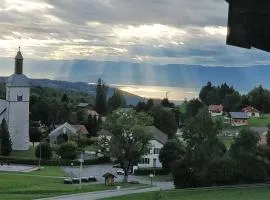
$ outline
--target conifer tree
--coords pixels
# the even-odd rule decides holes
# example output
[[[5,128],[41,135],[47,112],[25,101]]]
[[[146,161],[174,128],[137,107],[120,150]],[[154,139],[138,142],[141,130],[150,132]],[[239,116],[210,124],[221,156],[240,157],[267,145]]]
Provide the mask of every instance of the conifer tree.
[[[10,154],[12,150],[12,143],[10,137],[10,135],[8,129],[7,123],[5,119],[3,119],[1,124],[0,127],[0,139],[1,149],[0,147],[1,151],[1,155],[6,156],[10,155]]]

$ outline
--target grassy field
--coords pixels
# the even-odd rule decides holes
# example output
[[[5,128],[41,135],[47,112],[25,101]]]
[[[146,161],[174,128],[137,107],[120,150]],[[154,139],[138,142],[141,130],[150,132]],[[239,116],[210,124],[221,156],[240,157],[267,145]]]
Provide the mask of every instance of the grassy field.
[[[0,200],[13,200],[17,199],[24,200],[61,195],[74,193],[96,191],[116,189],[116,186],[117,185],[121,185],[121,187],[134,187],[134,184],[116,184],[115,186],[106,186],[103,184],[83,184],[82,189],[79,189],[79,185],[67,185],[63,184],[63,178],[59,178],[59,176],[68,176],[58,167],[46,167],[42,170],[29,173],[8,173],[0,172]]]
[[[270,186],[265,187],[256,188],[256,187],[247,188],[213,189],[205,189],[183,190],[179,190],[163,191],[159,192],[159,196],[156,192],[137,194],[112,198],[108,198],[105,200],[150,200],[154,199],[167,200],[269,200],[270,194]]]
[[[253,127],[268,126],[266,125],[270,124],[270,114],[264,114],[262,117],[258,118],[252,118],[248,120],[248,122],[249,126]]]

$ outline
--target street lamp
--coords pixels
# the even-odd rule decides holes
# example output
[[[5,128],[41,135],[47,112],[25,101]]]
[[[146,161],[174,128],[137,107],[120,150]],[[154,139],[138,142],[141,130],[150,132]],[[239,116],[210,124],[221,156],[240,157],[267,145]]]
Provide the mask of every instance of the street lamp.
[[[72,161],[70,165],[71,165],[70,176],[71,174],[71,180],[72,178],[72,168],[74,164],[73,163]]]
[[[154,175],[153,174],[149,174],[149,176],[151,180],[151,188],[153,185],[153,179]]]

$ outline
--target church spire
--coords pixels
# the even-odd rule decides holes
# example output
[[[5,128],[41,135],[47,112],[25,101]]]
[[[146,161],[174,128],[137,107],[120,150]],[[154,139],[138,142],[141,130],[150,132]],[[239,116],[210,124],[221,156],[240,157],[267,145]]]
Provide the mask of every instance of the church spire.
[[[20,50],[20,46],[19,48],[19,52],[18,50],[16,57],[15,58],[15,74],[22,74],[23,72],[23,57]]]

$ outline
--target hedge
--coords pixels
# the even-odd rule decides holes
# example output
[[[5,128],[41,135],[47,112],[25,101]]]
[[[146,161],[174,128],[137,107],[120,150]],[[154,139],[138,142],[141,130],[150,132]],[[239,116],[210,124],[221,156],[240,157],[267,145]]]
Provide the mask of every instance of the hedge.
[[[37,165],[39,164],[39,160],[37,159],[23,158],[9,157],[0,156],[0,162],[14,164],[20,164],[33,165]],[[54,166],[59,166],[59,164],[62,166],[70,166],[71,163],[75,164],[73,165],[78,165],[80,164],[78,160],[62,160],[61,158],[60,162],[58,159],[42,160],[44,159],[41,160],[41,165]],[[99,158],[95,158],[90,160],[85,160],[83,163],[83,165],[93,165],[100,164],[108,162],[110,162],[110,158],[100,157]]]
[[[170,173],[166,170],[161,168],[155,168],[157,169],[151,168],[139,168],[141,169],[134,170],[134,175],[147,175],[151,174],[160,175],[166,175]]]

